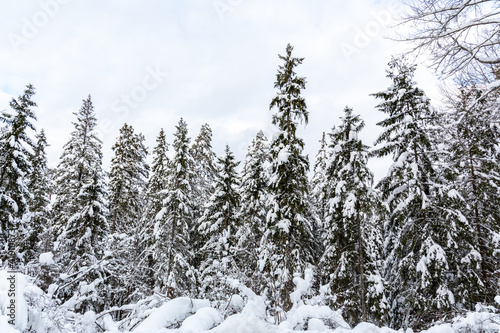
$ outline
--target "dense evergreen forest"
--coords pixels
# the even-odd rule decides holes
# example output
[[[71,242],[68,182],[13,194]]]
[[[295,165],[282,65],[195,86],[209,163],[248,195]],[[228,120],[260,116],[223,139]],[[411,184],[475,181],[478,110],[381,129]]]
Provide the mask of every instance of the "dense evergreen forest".
[[[457,36],[450,34],[436,35],[427,20],[428,7],[421,7],[408,17],[408,22],[428,22],[409,39],[432,52],[438,69],[454,77],[453,83],[443,90],[442,105],[438,109],[414,81],[416,66],[408,56],[394,56],[387,65],[387,86],[372,94],[385,118],[379,123],[380,133],[373,147],[358,137],[365,123],[350,106],[338,111],[341,122],[318,137],[322,144],[311,166],[304,152],[304,140],[297,136],[297,125],[307,123],[310,116],[302,91],[306,88],[306,78],[299,74],[303,58],[296,57],[290,44],[282,54],[274,85],[276,96],[269,102],[276,133],[268,139],[261,130],[249,145],[245,161],[237,162],[228,145],[221,157],[212,151],[212,130],[206,123],[193,138],[182,118],[174,128],[159,131],[153,151],[146,149],[144,136],[124,123],[114,145],[110,170],[102,170],[102,143],[97,135],[97,121],[91,95],[74,114],[73,128],[56,168],[49,170],[45,149],[48,143],[43,129],[36,129],[35,87],[30,84],[0,115],[0,242],[2,266],[35,277],[35,283],[58,305],[71,306],[76,313],[107,313],[117,322],[130,315],[128,306],[156,298],[169,299],[185,296],[211,300],[218,308],[230,311],[230,300],[241,284],[266,299],[266,314],[281,323],[297,302],[320,304],[340,311],[349,326],[365,321],[381,326],[422,329],[483,306],[499,309],[495,299],[500,293],[500,62],[498,57],[498,21],[493,46],[489,50],[478,40],[476,50],[469,39],[465,53],[460,43],[461,11],[451,9],[446,13],[455,15]],[[367,160],[386,156],[393,158],[385,176],[375,184]],[[311,282],[307,293],[298,296],[294,293],[301,278]],[[165,132],[174,131],[170,144]],[[145,162],[149,153],[153,163]]]

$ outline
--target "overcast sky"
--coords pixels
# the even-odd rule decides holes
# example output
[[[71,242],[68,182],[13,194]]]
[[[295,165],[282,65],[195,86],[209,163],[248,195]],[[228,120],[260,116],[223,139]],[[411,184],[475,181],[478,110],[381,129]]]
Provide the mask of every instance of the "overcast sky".
[[[299,127],[299,135],[306,140],[306,150],[312,167],[322,131],[328,132],[339,120],[345,105],[353,107],[355,113],[360,114],[367,124],[361,136],[371,146],[381,130],[374,124],[384,118],[375,108],[377,101],[368,94],[387,89],[391,82],[385,77],[386,66],[392,54],[397,54],[408,46],[383,38],[394,33],[392,18],[405,9],[399,0],[345,0],[189,0],[154,0],[149,1],[109,0],[47,0],[0,1],[0,109],[7,109],[9,100],[22,93],[26,84],[31,83],[36,87],[37,117],[36,128],[45,128],[50,146],[47,151],[50,166],[56,166],[63,147],[72,130],[73,112],[78,111],[86,97],[91,93],[99,124],[99,131],[104,144],[104,166],[108,169],[112,155],[111,147],[116,139],[120,127],[126,122],[145,135],[151,152],[160,128],[164,128],[170,143],[180,116],[187,121],[191,138],[195,138],[202,123],[209,123],[213,131],[213,148],[219,156],[227,142],[239,160],[243,159],[248,145],[260,128],[270,137],[276,129],[271,123],[270,102],[276,92],[273,88],[277,69],[281,63],[277,54],[284,54],[287,43],[294,45],[294,56],[306,58],[297,69],[298,74],[308,79],[304,94],[310,114],[309,125]],[[430,71],[420,64],[416,80],[431,98],[436,97],[436,82]],[[372,161],[370,165],[378,178],[386,172],[388,161]]]

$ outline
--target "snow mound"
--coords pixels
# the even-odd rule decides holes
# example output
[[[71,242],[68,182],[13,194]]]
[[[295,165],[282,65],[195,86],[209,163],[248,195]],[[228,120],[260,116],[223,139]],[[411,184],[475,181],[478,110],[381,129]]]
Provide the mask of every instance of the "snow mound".
[[[4,320],[12,329],[12,327],[21,331],[25,330],[27,328],[28,320],[28,306],[24,294],[26,293],[30,293],[34,286],[28,283],[26,276],[22,274],[13,272],[0,271],[0,312],[1,314],[0,327],[2,327]],[[12,298],[16,307],[14,318],[8,317],[8,307]],[[9,325],[9,320],[15,320],[15,325]],[[13,290],[15,294],[15,297],[9,297]],[[1,332],[9,332],[7,329],[5,331],[2,328]]]
[[[380,328],[370,323],[362,323],[351,329],[342,318],[339,312],[320,304],[305,304],[301,296],[309,293],[310,278],[306,273],[304,279],[295,277],[296,290],[293,296],[295,303],[291,310],[283,314],[283,320],[279,325],[275,324],[273,317],[266,313],[265,304],[265,297],[257,295],[252,291],[236,280],[230,280],[231,285],[240,291],[240,295],[235,295],[227,301],[227,306],[240,312],[223,319],[226,309],[212,307],[209,300],[193,299],[182,297],[166,301],[159,299],[142,300],[135,304],[126,305],[138,311],[134,318],[125,325],[125,321],[115,322],[109,314],[89,311],[84,314],[77,313],[72,309],[60,305],[33,283],[31,278],[23,274],[0,271],[0,333],[36,332],[41,333],[51,332],[64,333],[76,332],[90,333],[103,331],[107,333],[200,333],[204,332],[223,333],[275,333],[308,332],[353,333],[396,333],[401,332],[384,327]],[[500,315],[497,308],[490,306],[479,306],[474,310],[447,323],[436,325],[421,333],[483,332],[492,333],[500,332]],[[10,301],[8,293],[11,286],[10,279],[14,273],[16,280],[17,321],[15,325],[10,324],[7,308]],[[500,302],[500,295],[495,299]]]
[[[0,332],[5,333],[19,333],[21,332],[13,327],[15,326],[10,325],[8,322],[8,317],[1,315],[0,318]]]
[[[215,308],[205,307],[200,309],[193,315],[185,319],[180,328],[180,332],[191,333],[199,332],[203,331],[208,330],[218,325],[222,322],[223,318]]]
[[[220,325],[210,332],[217,333],[231,333],[235,332],[248,333],[267,333],[286,332],[290,332],[287,330],[281,330],[279,327],[271,325],[262,321],[258,318],[252,315],[236,314],[229,317]]]
[[[39,257],[39,263],[43,265],[51,265],[55,264],[54,260],[53,259],[53,254],[52,252],[48,252],[46,253],[41,253]]]
[[[308,322],[308,331],[324,331],[328,330],[328,327],[324,324],[322,320],[315,318],[311,318]]]
[[[133,332],[142,333],[166,332],[165,328],[175,327],[190,315],[202,308],[211,306],[209,300],[196,300],[185,297],[181,297],[172,300],[164,304],[149,315]]]
[[[459,317],[454,319],[453,328],[452,332],[496,332],[494,333],[500,332],[500,315],[487,310],[494,310],[490,307],[489,307],[485,309],[477,309],[480,311],[472,312],[468,313],[465,317]]]

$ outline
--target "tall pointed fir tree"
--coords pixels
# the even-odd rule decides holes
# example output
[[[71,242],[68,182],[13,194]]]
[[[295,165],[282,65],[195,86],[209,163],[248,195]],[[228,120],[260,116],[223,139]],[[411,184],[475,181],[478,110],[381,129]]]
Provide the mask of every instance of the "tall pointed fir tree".
[[[139,270],[142,273],[140,278],[151,291],[154,287],[154,262],[152,249],[155,241],[154,236],[155,217],[162,208],[162,196],[161,192],[167,188],[167,183],[170,167],[170,161],[167,153],[169,149],[166,140],[165,134],[163,129],[161,129],[156,140],[157,144],[153,150],[153,161],[151,167],[151,175],[148,181],[145,198],[145,208],[141,220],[141,227],[139,236],[141,241],[138,247],[140,255],[138,264]]]
[[[42,128],[35,136],[36,142],[33,153],[30,157],[30,161],[32,166],[32,171],[29,176],[28,187],[34,196],[30,202],[30,212],[35,213],[39,212],[41,213],[45,212],[50,201],[50,184],[48,162],[45,150],[48,145],[45,132]]]
[[[58,229],[56,261],[68,278],[58,289],[54,294],[64,300],[71,299],[77,309],[82,312],[89,310],[99,311],[104,308],[106,293],[103,282],[106,277],[105,269],[102,267],[105,250],[106,237],[109,230],[106,217],[108,213],[105,200],[106,192],[102,167],[102,141],[97,137],[96,128],[96,119],[90,94],[78,112],[74,113],[78,120],[73,123],[75,129],[71,132],[69,141],[64,145],[60,161],[55,172],[56,195],[53,206],[54,216]]]
[[[100,165],[102,158],[101,145],[103,144],[97,135],[96,129],[97,121],[92,103],[91,96],[89,95],[78,112],[73,113],[76,117],[76,122],[73,122],[74,130],[71,132],[69,141],[63,146],[63,152],[60,158],[59,163],[54,173],[55,195],[53,206],[54,221],[60,229],[65,225],[69,218],[73,216],[81,208],[78,203],[77,197],[84,184],[87,184],[91,178],[96,165]]]
[[[224,156],[218,159],[217,173],[215,181],[215,191],[208,203],[203,214],[199,220],[199,231],[205,243],[200,251],[202,258],[200,266],[201,296],[216,300],[226,300],[231,295],[230,288],[226,282],[227,278],[239,278],[239,273],[235,249],[236,245],[236,232],[240,226],[238,215],[240,207],[240,199],[238,191],[239,179],[236,168],[239,163],[235,162],[234,157],[227,144]]]
[[[320,141],[320,148],[316,156],[313,176],[311,181],[312,195],[315,205],[316,213],[322,224],[325,220],[326,215],[327,195],[326,180],[327,164],[329,156],[325,134],[323,131],[322,137]]]
[[[379,157],[391,154],[394,162],[387,174],[377,185],[382,194],[382,200],[388,212],[384,227],[384,255],[386,259],[385,276],[390,288],[389,296],[391,323],[392,327],[416,327],[441,317],[454,305],[454,297],[451,291],[451,280],[449,272],[454,267],[453,253],[457,238],[457,229],[455,223],[446,223],[437,204],[438,188],[435,166],[436,162],[431,127],[436,120],[436,115],[423,91],[412,81],[416,66],[408,64],[404,58],[393,58],[390,62],[387,76],[393,83],[387,90],[372,95],[383,101],[377,107],[388,116],[377,124],[385,129],[375,142],[374,155]]]
[[[266,286],[261,277],[261,272],[258,263],[260,250],[261,240],[267,227],[266,217],[269,201],[269,192],[268,188],[269,174],[269,143],[263,132],[259,131],[248,150],[243,168],[239,192],[241,197],[241,205],[239,216],[241,222],[241,226],[236,232],[238,255],[238,261],[241,261],[242,276],[243,282],[254,291],[259,294],[263,292]]]
[[[32,195],[27,184],[27,176],[33,171],[30,159],[34,145],[27,132],[35,129],[33,122],[36,118],[33,109],[37,104],[31,99],[34,94],[34,87],[28,83],[23,94],[10,102],[11,112],[5,111],[0,112],[0,119],[5,125],[0,132],[0,243],[2,263],[8,262],[9,266],[14,270],[19,265],[20,249],[20,242],[29,232],[30,225],[22,217],[29,212],[29,205]]]
[[[365,124],[358,115],[353,115],[352,110],[346,106],[342,124],[330,134],[333,144],[331,148],[332,153],[326,164],[327,169],[325,182],[326,198],[324,233],[325,250],[319,265],[324,281],[329,286],[332,297],[332,306],[342,310],[343,318],[353,325],[363,321],[379,322],[384,319],[388,305],[384,293],[384,285],[381,273],[380,255],[376,255],[382,243],[380,229],[375,218],[377,196],[372,187],[373,175],[367,166],[369,148],[357,136]]]
[[[190,237],[190,230],[194,228],[193,195],[191,185],[193,174],[193,166],[194,162],[189,149],[189,141],[187,123],[181,118],[177,126],[173,144],[174,154],[171,163],[171,170],[168,176],[167,187],[162,193],[163,197],[162,208],[155,217],[156,221],[154,229],[154,242],[152,250],[155,267],[155,290],[166,293],[168,297],[183,295],[192,295],[196,293],[197,274],[192,264],[194,255],[192,249],[192,241]]]
[[[315,240],[312,235],[311,208],[308,199],[308,183],[307,174],[309,167],[307,157],[302,154],[304,146],[304,141],[296,136],[297,121],[308,123],[308,113],[305,100],[301,95],[301,90],[305,88],[306,78],[297,76],[294,70],[296,66],[302,63],[303,58],[292,57],[293,46],[287,45],[285,56],[279,56],[285,63],[279,67],[276,77],[275,87],[279,91],[270,104],[271,109],[276,108],[277,112],[272,116],[272,123],[278,127],[279,131],[274,136],[270,146],[271,164],[271,172],[269,185],[271,194],[270,209],[267,216],[268,226],[264,239],[265,247],[261,253],[261,259],[265,260],[264,267],[264,274],[269,286],[269,294],[272,306],[276,312],[276,320],[280,322],[282,310],[287,311],[293,306],[290,295],[294,288],[293,278],[295,274],[302,274],[307,266],[315,263]]]
[[[74,305],[75,309],[82,313],[91,310],[97,312],[103,311],[107,307],[111,305],[109,299],[116,290],[110,290],[108,269],[106,266],[107,262],[103,261],[106,249],[106,238],[109,232],[109,228],[106,216],[108,212],[105,201],[106,193],[103,173],[100,163],[96,163],[87,180],[82,186],[76,199],[79,208],[75,214],[69,218],[64,227],[63,233],[59,236],[59,260],[63,267],[69,267],[65,272],[71,277],[57,291],[57,295],[65,299],[70,298],[69,303]]]
[[[196,207],[203,207],[213,193],[216,174],[216,169],[215,165],[216,161],[216,155],[212,148],[212,130],[208,124],[203,124],[200,129],[200,132],[194,140],[191,146],[191,154],[194,160],[194,170],[195,170],[193,182],[193,190],[195,194]],[[203,213],[203,209],[197,213],[201,214],[198,217]]]
[[[147,182],[146,191],[146,206],[143,215],[144,224],[147,224],[147,221],[151,221],[162,208],[161,191],[167,188],[167,182],[170,170],[170,161],[167,154],[169,150],[169,145],[166,141],[165,133],[163,129],[161,129],[157,137],[156,142],[157,143],[153,151],[153,160],[151,166],[151,175]]]
[[[209,202],[210,198],[214,192],[216,173],[216,155],[212,148],[212,131],[208,123],[201,126],[200,131],[194,140],[190,149],[194,162],[194,174],[192,180],[192,184],[194,211],[194,218],[196,222],[204,214],[204,206]],[[193,241],[194,250],[198,253],[203,245],[202,236],[199,235],[196,227],[191,230],[191,237]],[[200,264],[200,256],[195,256],[195,260],[194,264],[198,267]]]
[[[320,148],[316,155],[312,178],[310,182],[310,205],[314,208],[313,231],[314,238],[320,240],[321,244],[322,234],[324,233],[323,228],[327,213],[327,200],[328,192],[326,175],[327,171],[327,164],[329,156],[331,153],[328,148],[327,145],[325,132],[323,132],[320,142]],[[324,247],[322,245],[318,247],[318,253],[324,253]],[[318,277],[322,274],[317,266],[315,276]],[[316,285],[314,286],[317,288],[320,286]],[[316,279],[317,283],[320,280]]]
[[[27,260],[34,260],[40,252],[47,252],[52,250],[52,238],[53,230],[51,230],[50,214],[48,206],[50,202],[50,182],[48,172],[47,157],[44,149],[48,146],[44,130],[43,129],[35,135],[36,142],[33,153],[29,159],[32,166],[32,170],[28,177],[27,185],[33,196],[29,203],[30,213],[30,221],[31,227],[27,238],[23,241],[23,245],[27,250]]]
[[[110,222],[111,232],[126,233],[130,235],[135,235],[138,222],[142,215],[144,206],[144,194],[149,173],[149,167],[146,162],[146,158],[148,153],[144,143],[145,139],[142,134],[135,134],[133,127],[125,123],[120,130],[120,134],[112,148],[115,156],[111,159],[111,167],[109,177],[109,186]]]
[[[30,261],[27,268],[32,271],[37,271],[38,284],[44,291],[48,291],[49,286],[55,282],[58,278],[60,273],[57,265],[39,262],[39,255],[42,253],[52,252],[54,245],[54,236],[56,232],[52,220],[52,214],[50,208],[51,182],[45,149],[48,145],[44,130],[43,129],[35,134],[36,143],[31,157],[32,171],[29,176],[28,187],[34,196],[30,202],[30,214],[29,219],[31,226],[30,230],[23,242],[23,246],[27,249],[26,257],[26,261]]]
[[[135,134],[133,127],[125,123],[120,130],[120,134],[112,148],[114,152],[114,156],[111,161],[111,167],[109,175],[109,202],[110,212],[109,216],[110,234],[108,245],[113,254],[108,260],[110,264],[108,270],[111,274],[108,283],[113,290],[113,299],[109,301],[116,306],[135,301],[143,297],[146,290],[142,285],[140,278],[143,274],[137,264],[137,260],[140,256],[140,246],[142,242],[139,231],[141,227],[140,222],[144,208],[145,190],[149,169],[146,162],[147,150],[144,144],[145,139],[142,134]]]
[[[460,269],[457,279],[456,301],[467,310],[474,310],[477,303],[494,304],[494,298],[499,292],[500,273],[498,266],[500,255],[500,207],[500,124],[499,114],[495,109],[498,105],[494,98],[486,96],[480,88],[473,86],[462,86],[457,94],[450,96],[447,132],[448,151],[447,158],[448,176],[454,190],[458,190],[459,210],[463,213],[461,240],[459,247]]]
[[[85,267],[96,262],[97,259],[101,259],[104,253],[104,242],[109,230],[106,214],[109,212],[106,207],[105,196],[106,194],[104,182],[103,172],[100,165],[94,165],[95,169],[91,171],[89,178],[82,186],[76,199],[79,209],[74,215],[70,217],[65,226],[62,237],[59,236],[61,257],[68,258],[72,264],[77,264],[72,269],[77,272],[79,267]]]

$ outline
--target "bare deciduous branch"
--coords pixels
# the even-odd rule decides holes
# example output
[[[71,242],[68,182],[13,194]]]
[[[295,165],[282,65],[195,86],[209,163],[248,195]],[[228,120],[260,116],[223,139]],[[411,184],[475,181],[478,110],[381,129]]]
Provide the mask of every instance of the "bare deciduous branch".
[[[411,10],[400,20],[400,27],[405,27],[409,33],[404,36],[398,36],[399,40],[411,42],[414,46],[413,51],[429,53],[431,66],[440,74],[445,77],[449,77],[466,73],[498,90],[498,85],[492,84],[500,79],[494,74],[500,66],[500,3],[496,0],[412,0],[407,4]]]

